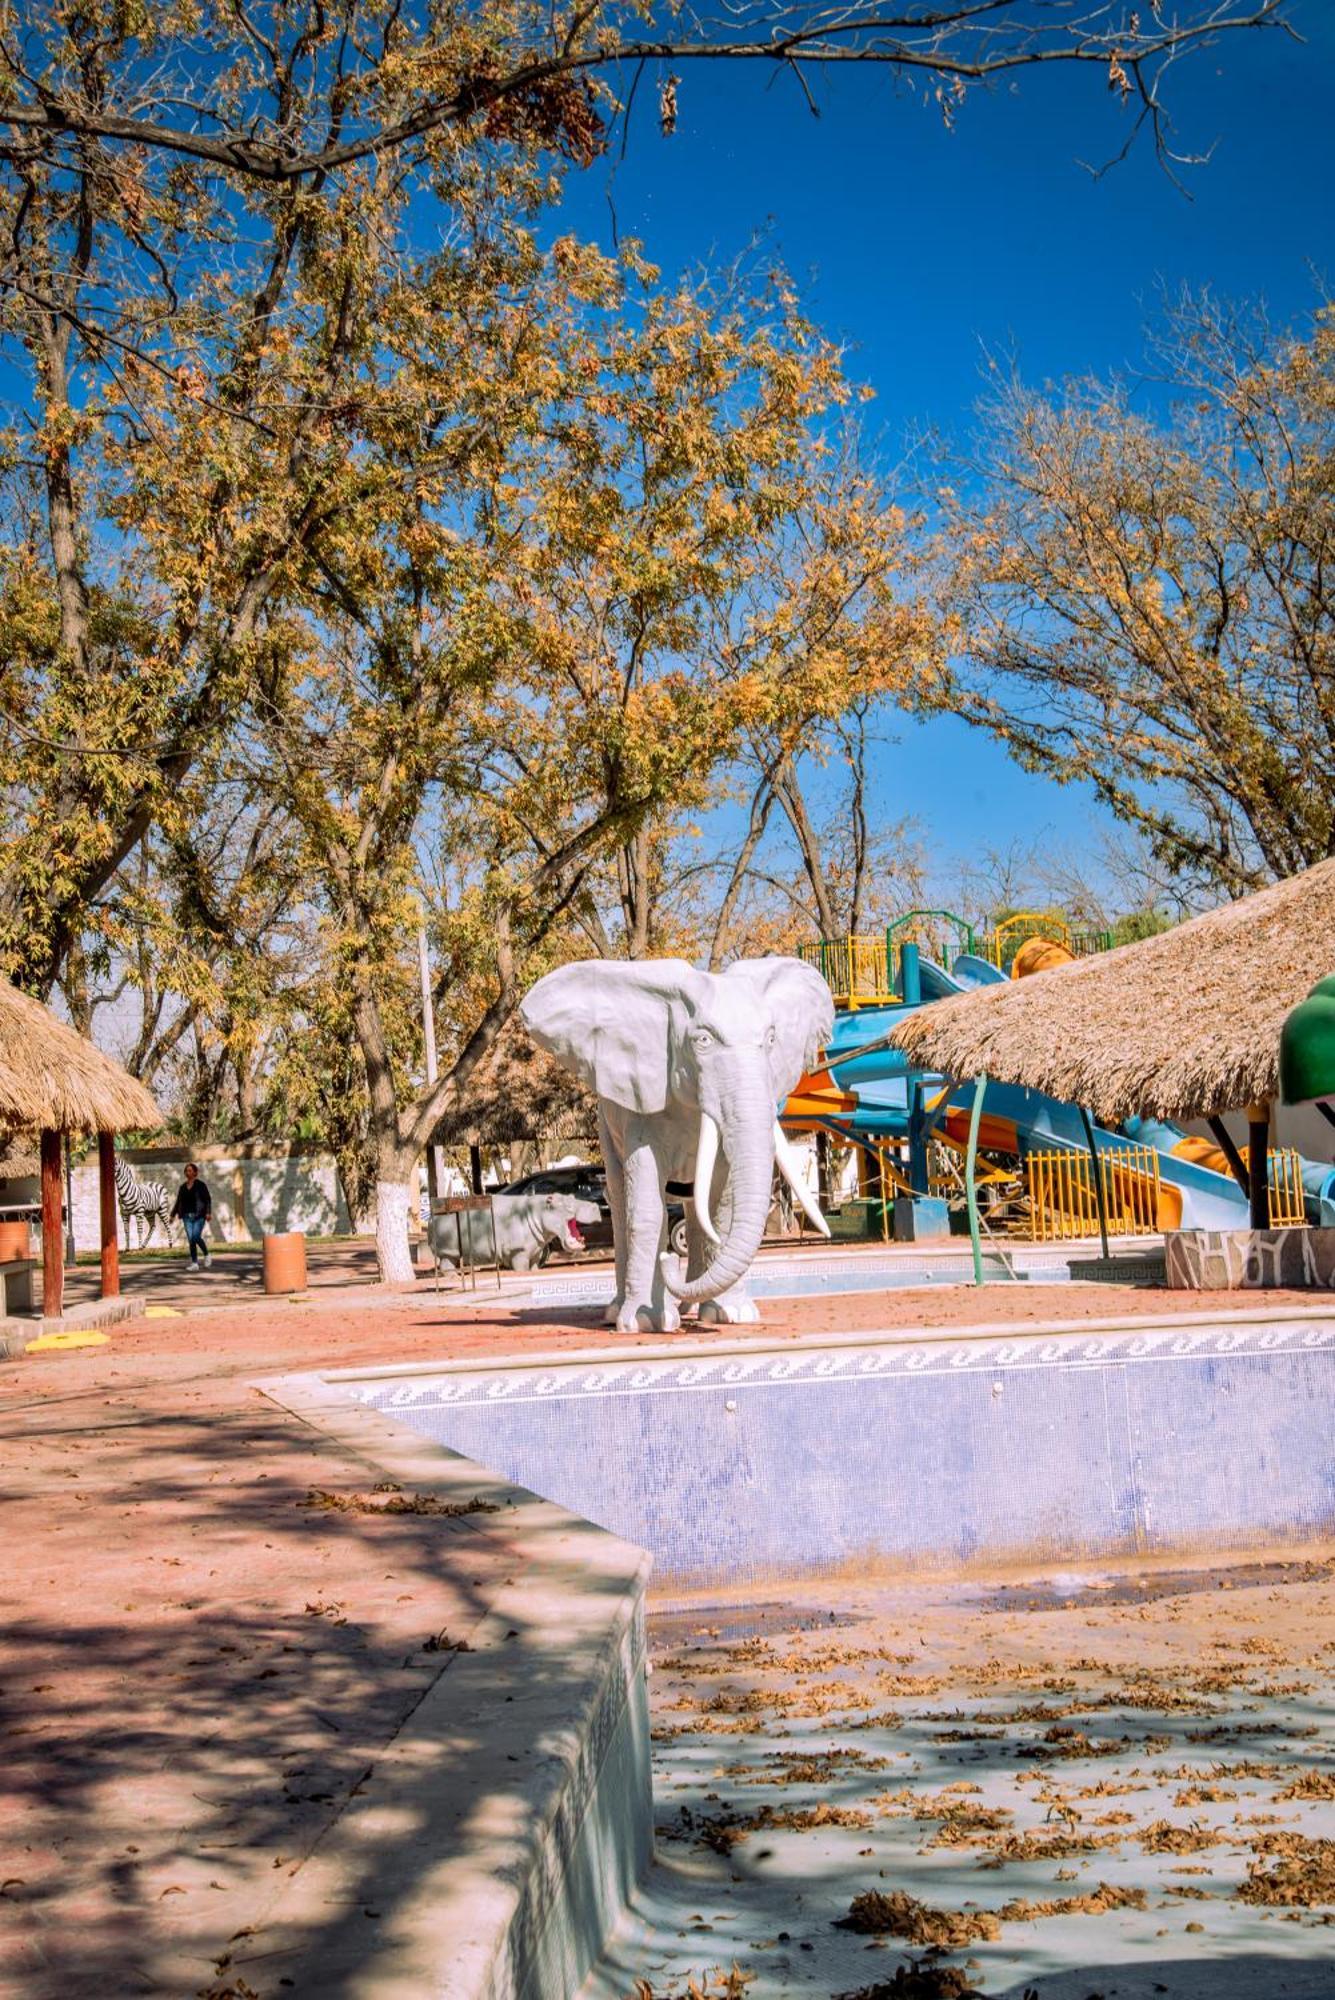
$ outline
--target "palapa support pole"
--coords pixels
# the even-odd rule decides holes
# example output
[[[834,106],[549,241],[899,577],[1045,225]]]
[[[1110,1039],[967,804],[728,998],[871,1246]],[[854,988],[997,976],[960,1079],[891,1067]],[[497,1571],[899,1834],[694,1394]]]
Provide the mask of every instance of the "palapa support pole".
[[[120,1296],[119,1258],[119,1230],[116,1199],[114,1134],[100,1130],[98,1134],[98,1163],[101,1287],[101,1297],[105,1299]]]
[[[1081,1104],[1078,1108],[1090,1154],[1097,1214],[1103,1259],[1109,1260],[1111,1255],[1109,1238],[1105,1190],[1102,1178],[1100,1160],[1096,1144],[1093,1124],[1085,1107]]]
[[[62,1233],[62,1148],[60,1132],[44,1128],[40,1134],[41,1220],[43,1270],[43,1316],[57,1318],[63,1313],[63,1287],[64,1249]]]
[[[1212,1115],[1206,1121],[1213,1136],[1224,1153],[1234,1177],[1243,1193],[1250,1196],[1250,1179],[1247,1166],[1221,1117]]]
[[[971,1108],[966,1157],[966,1192],[975,1284],[980,1287],[985,1283],[984,1277],[975,1173],[979,1131],[983,1102],[988,1080],[984,1071],[975,1080],[973,1104]]]
[[[1269,1138],[1269,1104],[1249,1104],[1247,1108],[1248,1134],[1248,1170],[1251,1229],[1261,1230],[1270,1228],[1270,1196],[1268,1166]]]

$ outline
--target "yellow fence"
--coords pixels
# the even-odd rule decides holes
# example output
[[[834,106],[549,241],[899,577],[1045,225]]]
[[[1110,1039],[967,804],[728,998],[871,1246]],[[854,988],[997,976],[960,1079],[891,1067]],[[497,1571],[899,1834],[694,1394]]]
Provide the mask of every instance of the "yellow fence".
[[[1270,1153],[1268,1167],[1270,1194],[1270,1220],[1272,1226],[1302,1226],[1306,1220],[1300,1156],[1290,1148]]]
[[[1024,1163],[1029,1229],[1035,1241],[1064,1240],[1098,1234],[1099,1221],[1092,1166],[1088,1153],[1075,1150],[1031,1152]],[[1099,1151],[1108,1229],[1114,1235],[1135,1236],[1153,1234],[1164,1228],[1159,1155],[1150,1147],[1130,1146]],[[1286,1148],[1269,1156],[1271,1226],[1303,1226],[1306,1220],[1300,1155]]]
[[[1030,1228],[1034,1241],[1054,1241],[1096,1235],[1100,1225],[1092,1162],[1087,1153],[1071,1150],[1031,1152],[1025,1162]],[[1099,1164],[1109,1233],[1125,1236],[1150,1235],[1159,1231],[1160,1179],[1158,1155],[1146,1146],[1128,1146],[1099,1152]]]
[[[1044,913],[1020,912],[1007,919],[985,934],[981,954],[1000,969],[1008,964],[1021,944],[1030,937],[1041,936],[1069,949],[1071,941],[1070,927],[1059,918]]]
[[[1009,968],[1022,944],[1031,937],[1041,937],[1061,946],[1078,958],[1111,949],[1113,936],[1107,931],[1073,931],[1068,923],[1055,914],[1035,912],[1018,912],[981,936],[979,954],[1001,969]]]
[[[886,941],[883,936],[848,937],[799,947],[799,955],[803,961],[814,966],[829,985],[836,1000],[851,1005],[865,1004],[894,998]]]

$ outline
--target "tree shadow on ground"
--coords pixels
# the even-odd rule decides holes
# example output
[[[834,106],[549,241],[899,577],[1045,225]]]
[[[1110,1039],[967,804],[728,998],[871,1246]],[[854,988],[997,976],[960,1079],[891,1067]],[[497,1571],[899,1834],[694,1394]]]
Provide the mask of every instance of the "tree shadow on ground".
[[[8,1747],[0,1804],[5,1840],[0,1986],[32,2000],[103,2000],[107,1994],[253,1993],[280,2000],[300,1964],[303,1991],[325,1995],[340,1989],[308,1971],[321,1960],[321,1941],[392,1875],[403,1898],[436,1857],[420,1847],[420,1832],[484,1732],[456,1734],[401,1784],[393,1833],[369,1851],[339,1850],[340,1818],[441,1676],[457,1671],[498,1593],[516,1570],[515,1509],[454,1515],[381,1511],[372,1468],[278,1411],[259,1404],[236,1413],[140,1412],[137,1420],[71,1426],[64,1444],[70,1484],[8,1505],[10,1537],[21,1537],[24,1508],[58,1510],[54,1531],[5,1634],[0,1720]],[[337,1908],[308,1911],[269,1948],[262,1933],[265,1914],[314,1848],[337,1858]],[[382,1898],[365,1923],[368,1960],[395,1911]],[[313,1490],[359,1496],[373,1512],[306,1504]],[[540,1660],[533,1690],[562,1683],[561,1658]],[[522,1610],[509,1636],[523,1641]]]

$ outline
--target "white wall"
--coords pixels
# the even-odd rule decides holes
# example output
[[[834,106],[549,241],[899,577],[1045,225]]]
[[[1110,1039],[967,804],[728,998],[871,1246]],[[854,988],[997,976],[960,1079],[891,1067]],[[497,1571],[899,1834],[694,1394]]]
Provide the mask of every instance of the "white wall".
[[[296,1150],[232,1154],[207,1147],[190,1156],[176,1147],[160,1157],[137,1149],[125,1155],[139,1178],[162,1182],[172,1201],[182,1181],[185,1158],[195,1156],[213,1199],[213,1235],[220,1241],[257,1240],[262,1234],[298,1231],[314,1236],[355,1233],[333,1160],[330,1155]],[[98,1162],[94,1153],[76,1168],[73,1175],[73,1220],[76,1246],[81,1250],[97,1248],[99,1240]],[[163,1242],[160,1228],[153,1237],[156,1246]],[[177,1224],[174,1236],[179,1245],[182,1235]],[[130,1241],[139,1241],[136,1226]]]

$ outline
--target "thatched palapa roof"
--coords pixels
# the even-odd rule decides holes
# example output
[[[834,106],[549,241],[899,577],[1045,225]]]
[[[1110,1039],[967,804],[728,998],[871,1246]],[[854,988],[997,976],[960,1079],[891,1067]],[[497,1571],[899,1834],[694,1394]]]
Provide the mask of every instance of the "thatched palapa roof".
[[[11,1129],[110,1132],[162,1126],[163,1117],[150,1092],[123,1068],[34,999],[0,979],[0,1125]]]
[[[1006,984],[987,987],[922,1008],[886,1038],[922,1066],[963,1080],[981,1074],[1083,1104],[1106,1124],[1140,1113],[1169,1118],[1203,1117],[1277,1095],[1279,1037],[1284,1019],[1322,975],[1335,971],[1335,859],[1255,894],[1204,914],[1158,936]]]
[[[434,1135],[435,1143],[448,1145],[466,1141],[492,1147],[548,1137],[588,1137],[597,1131],[597,1112],[592,1094],[548,1053],[536,1046],[516,1021],[509,1024],[472,1074],[461,1108],[442,1119]]]

